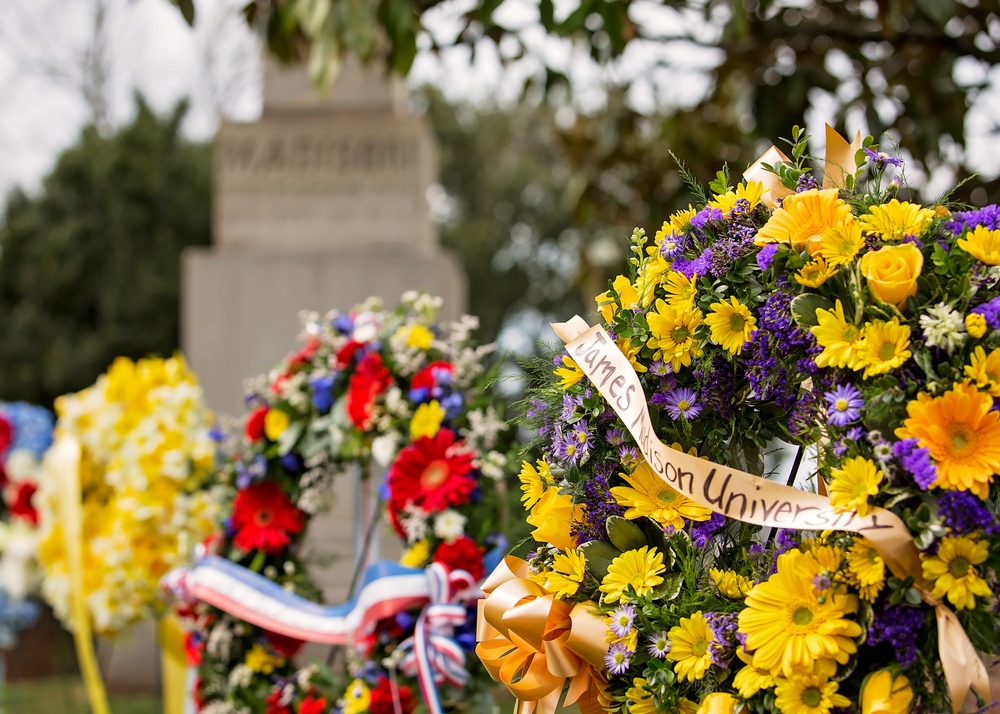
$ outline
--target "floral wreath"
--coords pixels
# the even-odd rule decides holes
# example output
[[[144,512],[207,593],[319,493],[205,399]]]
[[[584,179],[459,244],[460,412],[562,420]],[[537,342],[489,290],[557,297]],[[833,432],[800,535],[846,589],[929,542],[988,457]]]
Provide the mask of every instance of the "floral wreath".
[[[852,532],[761,528],[724,515],[720,504],[692,497],[675,470],[673,488],[643,456],[649,439],[620,418],[612,393],[596,359],[583,365],[564,351],[536,364],[523,414],[538,430],[541,458],[521,468],[523,501],[537,546],[526,563],[511,560],[484,585],[488,605],[513,581],[529,592],[586,612],[600,623],[595,655],[577,647],[581,665],[570,682],[587,677],[601,708],[632,713],[730,714],[741,708],[757,714],[807,714],[944,711],[992,704],[985,667],[973,653],[958,670],[972,681],[973,697],[944,664],[961,640],[988,656],[1000,648],[997,571],[1000,566],[1000,486],[1000,255],[1000,206],[966,210],[901,200],[903,164],[866,139],[850,145],[830,130],[824,185],[813,177],[806,150],[808,138],[795,128],[789,158],[774,148],[734,188],[723,170],[707,191],[693,184],[698,203],[669,217],[650,242],[638,228],[633,236],[629,275],[617,277],[596,301],[613,351],[638,375],[656,439],[727,467],[782,478],[764,466],[777,437],[807,447],[813,485],[839,517],[865,518],[880,511],[901,524],[917,568],[902,576],[873,541]],[[478,649],[492,672],[518,696],[552,712],[542,695],[559,697],[561,685],[524,696],[518,681],[539,664],[521,630],[514,644],[495,632]],[[939,630],[942,617],[959,623],[962,632]]]
[[[486,570],[488,553],[505,547],[497,515],[506,496],[511,435],[504,420],[503,405],[488,388],[494,373],[485,366],[493,346],[476,346],[471,334],[479,322],[468,315],[444,327],[436,324],[441,299],[410,292],[394,312],[384,311],[376,297],[346,312],[303,313],[302,348],[249,385],[248,411],[238,436],[219,436],[221,450],[229,455],[219,479],[234,492],[225,529],[208,544],[208,549],[265,576],[291,593],[318,602],[321,597],[297,551],[311,517],[328,506],[337,476],[358,465],[386,477],[379,490],[390,524],[408,546],[401,563],[419,569],[434,563],[448,570],[465,570],[478,581]],[[417,674],[412,655],[412,637],[419,610],[381,621],[373,632],[348,646],[346,666],[335,672],[314,663],[300,666],[293,660],[303,643],[238,620],[201,602],[181,612],[189,626],[188,658],[199,667],[195,699],[202,713],[315,714],[333,709],[343,713],[410,714],[417,707]],[[472,657],[468,682],[440,690],[445,711],[490,701],[492,685]],[[456,647],[469,652],[475,647],[475,608],[466,608],[449,635]]]

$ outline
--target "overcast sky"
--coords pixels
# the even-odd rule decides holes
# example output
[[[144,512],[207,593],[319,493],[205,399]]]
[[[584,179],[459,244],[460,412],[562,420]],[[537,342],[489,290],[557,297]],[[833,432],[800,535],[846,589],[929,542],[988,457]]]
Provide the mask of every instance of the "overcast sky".
[[[84,88],[104,67],[108,122],[114,127],[128,121],[134,110],[133,92],[140,91],[157,110],[167,111],[183,96],[192,100],[184,131],[195,139],[211,138],[221,117],[249,122],[259,115],[262,95],[258,44],[237,13],[244,0],[197,0],[198,23],[191,30],[168,0],[3,0],[5,14],[0,36],[0,197],[16,184],[33,191],[60,151],[70,144],[93,115],[84,96]],[[627,55],[611,73],[614,78],[632,80],[631,102],[642,111],[693,105],[707,89],[711,70],[722,59],[720,51],[686,44],[635,41],[628,46]],[[467,49],[458,47],[439,60],[419,54],[409,81],[439,83],[453,99],[514,101],[525,76],[538,69],[532,60],[523,60],[507,73],[502,72],[498,55],[505,47],[478,52],[475,65],[470,65]],[[537,25],[537,1],[507,0],[499,9],[497,18],[509,27],[519,28],[528,48],[569,73],[578,92],[579,109],[598,111],[605,95],[600,87],[605,78],[581,49],[566,40],[548,39]],[[982,93],[968,117],[970,164],[992,177],[1000,171],[1000,137],[988,135],[1000,112],[1000,68],[991,69],[994,88]],[[637,22],[675,33],[679,25],[692,28],[703,42],[712,43],[718,30],[652,1],[634,5]],[[443,42],[454,36],[458,26],[447,17],[475,0],[452,0],[427,23]],[[102,1],[107,11],[101,64],[87,61],[95,43],[94,10]],[[815,111],[806,119],[809,132],[822,137],[822,123],[835,100],[817,95]],[[575,0],[556,0],[556,15],[569,13]],[[983,69],[970,65],[962,70],[973,80]]]

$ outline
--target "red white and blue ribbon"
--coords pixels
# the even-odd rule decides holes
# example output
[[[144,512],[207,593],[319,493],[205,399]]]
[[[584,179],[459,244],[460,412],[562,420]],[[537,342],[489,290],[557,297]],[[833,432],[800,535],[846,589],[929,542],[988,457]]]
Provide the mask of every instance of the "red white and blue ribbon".
[[[279,634],[306,641],[324,644],[347,644],[371,632],[378,621],[426,604],[432,597],[431,579],[423,569],[408,568],[391,561],[381,561],[367,567],[355,597],[343,605],[329,607],[316,604],[286,591],[279,585],[265,577],[233,562],[217,556],[206,556],[190,568],[171,571],[161,580],[161,587],[171,596],[182,601],[200,600],[247,622]]]
[[[430,602],[422,611],[416,623],[414,635],[401,643],[398,649],[405,653],[399,668],[405,674],[417,679],[429,714],[443,714],[443,708],[437,687],[445,682],[457,687],[463,687],[470,677],[465,667],[465,650],[454,640],[454,629],[466,624],[467,614],[464,602],[481,598],[482,594],[472,576],[464,570],[450,571],[439,563],[432,563],[426,570],[430,591]]]

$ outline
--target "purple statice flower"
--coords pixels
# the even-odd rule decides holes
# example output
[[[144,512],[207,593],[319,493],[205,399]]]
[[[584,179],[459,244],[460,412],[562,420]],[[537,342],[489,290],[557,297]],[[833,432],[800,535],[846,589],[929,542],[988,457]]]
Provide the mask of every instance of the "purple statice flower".
[[[609,480],[618,470],[618,464],[610,459],[601,462],[594,470],[594,475],[583,482],[585,511],[583,519],[574,523],[572,532],[579,545],[594,540],[609,540],[606,529],[607,518],[611,516],[622,516],[624,511],[611,494]]]
[[[617,643],[610,646],[605,658],[605,663],[610,673],[617,676],[625,673],[630,667],[630,663],[631,651],[622,643]]]
[[[670,651],[671,645],[669,638],[666,631],[660,631],[649,636],[647,650],[650,656],[661,660],[665,658]]]
[[[800,175],[796,184],[796,193],[800,193],[808,190],[819,189],[820,185],[811,173],[805,173]]]
[[[713,513],[711,517],[705,521],[692,521],[690,527],[690,534],[692,541],[697,548],[705,548],[716,533],[726,524],[727,520],[724,515],[717,513]]]
[[[992,330],[1000,329],[1000,295],[972,309],[971,312],[983,315],[988,327]]]
[[[908,438],[895,443],[892,448],[893,452],[901,467],[910,474],[918,487],[924,490],[928,490],[937,479],[937,472],[927,447],[919,447],[919,440],[915,438]]]
[[[619,428],[613,428],[608,431],[605,438],[608,444],[612,446],[620,446],[625,443],[625,435],[623,430]]]
[[[839,427],[844,427],[860,418],[861,412],[864,402],[860,391],[851,384],[837,386],[834,390],[824,395],[829,407],[829,413],[828,420],[830,424]]]
[[[748,550],[750,554],[759,555],[765,552],[765,548],[764,544],[757,542],[753,542],[750,546]]]
[[[757,255],[756,260],[758,266],[762,272],[766,271],[769,267],[779,249],[779,245],[776,243],[768,243],[761,248]]]
[[[955,235],[959,235],[966,229],[970,230],[982,225],[990,230],[1000,229],[1000,206],[992,204],[972,211],[956,212],[946,224],[946,228]]]
[[[897,661],[905,668],[917,661],[917,639],[924,623],[924,613],[922,609],[903,606],[886,606],[880,610],[876,610],[873,622],[869,630],[868,638],[869,644],[873,646],[883,642],[889,643],[895,651]]]
[[[884,152],[876,151],[866,147],[863,149],[866,155],[868,163],[874,164],[877,169],[881,170],[887,165],[901,167],[903,163],[902,159],[890,155]]]
[[[708,272],[711,249],[706,248],[698,258],[689,260],[682,257],[676,259],[673,263],[672,268],[682,273],[686,278],[691,279],[696,275],[704,275]]]
[[[737,643],[736,638],[738,613],[723,613],[709,612],[704,615],[707,624],[713,635],[713,640],[709,648],[709,652],[712,662],[717,666],[727,668],[734,655]]]
[[[908,234],[903,237],[901,242],[905,244],[906,243],[912,244],[919,249],[923,250],[923,244],[917,236]]]
[[[778,554],[783,553],[798,546],[798,542],[795,530],[787,529],[779,529],[776,535],[776,539],[775,541]]]
[[[995,517],[977,496],[967,491],[945,491],[938,498],[939,514],[944,525],[955,535],[963,535],[978,531],[983,531],[988,535],[995,535],[1000,533]]]
[[[623,638],[629,635],[632,631],[634,621],[636,613],[634,606],[629,604],[618,606],[613,612],[612,611],[610,629],[617,638]]]
[[[708,409],[722,419],[728,419],[733,416],[738,400],[736,394],[737,389],[735,382],[736,377],[734,365],[721,356],[717,356],[710,360],[703,360],[696,365],[694,369],[695,375],[698,381],[698,391],[701,397],[701,405],[704,409]]]
[[[546,401],[538,398],[533,397],[528,400],[528,408],[525,412],[525,416],[528,418],[532,418],[539,414],[545,412],[547,405]]]
[[[696,231],[703,232],[706,225],[712,222],[719,222],[723,221],[724,217],[720,209],[707,206],[695,214],[691,219],[691,225]]]
[[[677,420],[683,417],[687,419],[692,419],[697,417],[701,411],[701,407],[697,402],[697,393],[693,390],[689,388],[676,388],[667,394],[664,405],[665,409],[672,419]]]

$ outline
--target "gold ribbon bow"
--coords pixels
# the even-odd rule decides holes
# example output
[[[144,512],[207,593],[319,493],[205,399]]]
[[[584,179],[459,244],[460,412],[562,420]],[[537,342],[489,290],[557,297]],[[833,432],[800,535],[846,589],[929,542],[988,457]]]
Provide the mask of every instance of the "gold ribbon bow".
[[[838,133],[834,128],[826,124],[826,152],[824,166],[823,189],[844,187],[846,176],[853,174],[857,169],[855,155],[862,145],[861,135],[859,130],[853,142],[849,142]],[[795,192],[782,184],[778,175],[763,168],[764,164],[774,165],[780,161],[789,162],[789,158],[774,145],[747,169],[743,175],[746,180],[760,182],[767,189],[762,200],[770,207],[775,207],[778,201]]]
[[[596,695],[606,684],[601,675],[607,648],[605,640],[606,626],[593,603],[571,604],[560,600],[528,578],[531,574],[527,561],[508,555],[481,587],[488,596],[479,602],[476,652],[495,681],[503,683],[519,701],[517,714],[553,714],[560,705],[564,683],[570,681],[564,704],[578,703],[582,712],[601,712]]]

